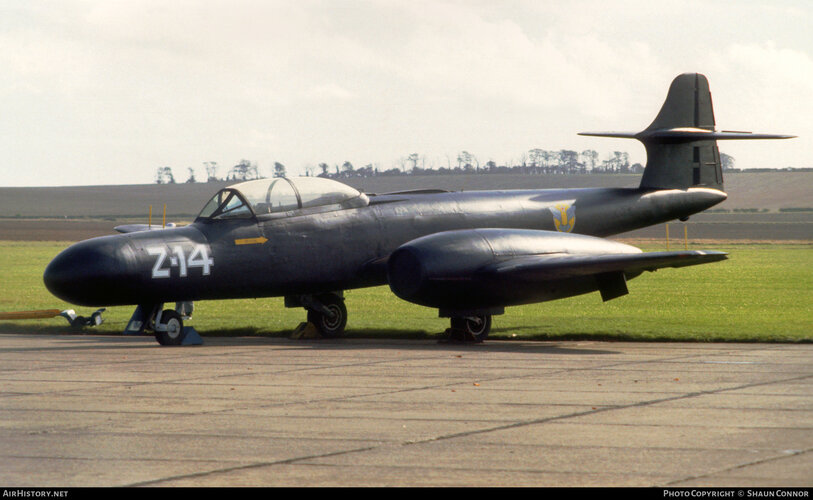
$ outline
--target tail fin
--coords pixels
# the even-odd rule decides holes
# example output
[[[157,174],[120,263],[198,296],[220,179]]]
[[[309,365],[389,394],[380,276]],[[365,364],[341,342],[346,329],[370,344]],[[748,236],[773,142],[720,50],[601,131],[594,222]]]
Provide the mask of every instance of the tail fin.
[[[673,80],[666,99],[658,115],[648,128],[638,133],[622,133],[608,132],[582,133],[578,135],[629,138],[636,138],[644,144],[647,154],[647,163],[639,187],[650,189],[686,189],[690,187],[706,187],[723,190],[723,178],[717,140],[738,139],[781,139],[795,137],[784,135],[760,134],[741,132],[715,131],[715,123],[711,96],[707,79],[704,75],[693,73],[681,74]]]

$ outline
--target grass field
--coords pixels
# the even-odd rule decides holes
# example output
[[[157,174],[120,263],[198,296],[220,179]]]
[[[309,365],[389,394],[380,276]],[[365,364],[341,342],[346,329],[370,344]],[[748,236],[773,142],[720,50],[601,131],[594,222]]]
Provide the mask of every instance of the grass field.
[[[718,244],[704,245],[702,249],[730,251],[729,261],[681,269],[665,269],[643,275],[629,282],[630,294],[604,304],[597,293],[553,302],[507,308],[505,315],[495,317],[491,338],[518,339],[580,339],[623,340],[813,342],[813,247],[808,244]],[[441,338],[449,320],[438,318],[436,310],[413,305],[396,298],[386,286],[345,292],[349,315],[347,337],[376,337]],[[78,314],[89,315],[93,308],[78,308],[52,297],[42,284],[42,272],[49,261],[69,243],[0,241],[0,267],[2,271],[0,312],[45,309],[77,309]],[[303,309],[284,309],[281,298],[199,302],[190,323],[204,336],[231,335],[288,336],[305,317]],[[0,332],[70,332],[67,322],[61,318],[39,320],[0,321]],[[96,329],[85,328],[86,333],[121,333],[134,307],[114,307],[104,312],[105,323]],[[644,250],[664,250],[662,246],[646,244]]]

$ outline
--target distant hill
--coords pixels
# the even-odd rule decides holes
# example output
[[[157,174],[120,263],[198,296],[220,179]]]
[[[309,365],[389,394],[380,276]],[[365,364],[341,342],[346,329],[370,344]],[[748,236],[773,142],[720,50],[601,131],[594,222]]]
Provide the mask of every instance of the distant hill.
[[[198,213],[208,199],[217,191],[232,182],[214,182],[210,183],[64,187],[12,187],[0,188],[0,218],[16,217],[69,218],[81,217],[146,218],[150,204],[153,211],[153,220],[160,221],[164,203],[166,203],[168,217],[189,219]],[[385,176],[343,179],[342,182],[369,193],[376,193],[425,188],[453,190],[528,189],[600,187],[636,187],[641,176],[629,174],[550,175],[494,174],[462,174],[454,175]],[[756,173],[726,173],[725,186],[730,198],[716,208],[732,209],[767,209],[773,211],[783,208],[813,208],[813,172],[760,172]]]

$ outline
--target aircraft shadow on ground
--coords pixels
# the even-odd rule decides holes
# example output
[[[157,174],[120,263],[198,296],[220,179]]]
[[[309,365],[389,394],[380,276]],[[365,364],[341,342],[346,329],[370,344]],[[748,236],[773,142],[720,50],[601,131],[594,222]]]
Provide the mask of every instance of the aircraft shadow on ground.
[[[400,350],[422,350],[509,352],[589,355],[594,354],[617,354],[617,351],[605,349],[564,347],[559,343],[569,340],[601,341],[592,335],[583,334],[581,339],[571,338],[532,338],[510,339],[496,338],[479,343],[447,341],[447,336],[442,333],[433,334],[420,330],[390,329],[349,329],[343,338],[332,339],[324,338],[312,338],[292,339],[292,330],[268,331],[257,328],[246,327],[199,332],[205,341],[203,346],[179,346],[173,348],[180,349],[192,347],[203,348],[207,346],[250,345],[254,346],[273,345],[283,342],[288,346],[299,346],[303,349],[382,349],[381,340],[396,341],[391,346]],[[66,342],[57,346],[41,347],[6,347],[5,352],[52,351],[106,349],[163,348],[153,340],[151,335],[125,335],[107,331],[88,328],[76,330],[66,326],[31,326],[9,323],[0,325],[0,334],[37,336],[46,335],[65,337]],[[127,344],[118,343],[123,339],[129,339]],[[514,327],[500,331],[517,331]],[[72,341],[82,338],[82,342],[78,344]],[[366,338],[370,343],[363,343]]]

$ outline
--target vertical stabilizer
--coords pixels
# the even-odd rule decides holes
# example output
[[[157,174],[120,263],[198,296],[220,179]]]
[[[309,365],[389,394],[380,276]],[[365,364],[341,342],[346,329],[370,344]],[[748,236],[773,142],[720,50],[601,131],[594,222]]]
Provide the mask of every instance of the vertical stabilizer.
[[[698,128],[714,131],[715,125],[711,96],[707,79],[704,75],[693,73],[681,74],[673,80],[666,99],[658,115],[646,130],[670,129],[687,127]]]
[[[673,80],[666,99],[658,115],[649,127],[643,133],[640,139],[646,147],[647,155],[647,164],[640,184],[641,188],[674,188],[683,189],[695,186],[714,188],[723,191],[723,180],[720,155],[716,140],[693,140],[685,141],[670,135],[658,137],[656,132],[687,128],[702,131],[714,132],[715,124],[711,95],[706,77],[700,74],[682,74]],[[655,137],[647,137],[648,133],[655,133]]]
[[[639,187],[646,189],[687,189],[693,187],[703,187],[723,190],[723,180],[720,155],[716,140],[737,139],[777,139],[794,137],[785,135],[757,134],[746,132],[715,132],[715,122],[711,95],[708,82],[704,75],[695,73],[685,73],[673,80],[666,99],[657,116],[647,129],[638,133],[600,132],[579,134],[583,135],[639,139],[644,145],[647,153],[647,162]]]

